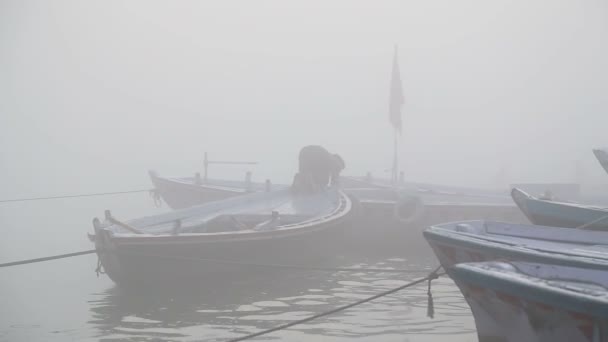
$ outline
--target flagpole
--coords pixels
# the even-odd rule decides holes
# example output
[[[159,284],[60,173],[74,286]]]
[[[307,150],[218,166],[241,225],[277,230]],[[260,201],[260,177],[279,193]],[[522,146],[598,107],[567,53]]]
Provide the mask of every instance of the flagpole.
[[[392,178],[392,182],[394,186],[397,186],[398,182],[398,138],[397,131],[398,130],[394,129],[394,156],[393,163]]]
[[[391,182],[396,187],[399,182],[398,144],[399,140],[398,134],[401,135],[401,108],[404,102],[402,85],[401,82],[398,61],[398,49],[396,44],[395,46],[390,85],[389,108],[389,119],[394,129],[394,153]]]

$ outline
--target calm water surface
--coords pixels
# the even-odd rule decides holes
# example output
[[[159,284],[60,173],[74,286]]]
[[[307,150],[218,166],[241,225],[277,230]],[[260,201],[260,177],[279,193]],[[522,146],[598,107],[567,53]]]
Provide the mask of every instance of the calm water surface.
[[[95,255],[91,255],[37,264],[0,269],[0,341],[223,341],[298,319],[370,296],[426,275],[438,263],[431,254],[411,255],[404,253],[394,256],[363,253],[337,259],[340,266],[389,267],[419,270],[405,275],[397,274],[293,271],[269,278],[256,272],[237,282],[212,279],[172,288],[135,290],[118,288],[104,275],[97,277],[94,271],[97,259]],[[445,277],[433,282],[435,319],[426,318],[427,304],[426,283],[351,309],[282,331],[261,337],[256,340],[327,341],[476,341],[474,322],[467,305],[453,282]],[[136,194],[126,196],[5,204],[0,206],[0,223],[4,234],[0,242],[0,262],[43,256],[92,248],[85,234],[92,231],[91,218],[103,215],[103,209],[111,208],[115,216],[126,219],[160,212],[168,209],[154,207],[146,195]]]

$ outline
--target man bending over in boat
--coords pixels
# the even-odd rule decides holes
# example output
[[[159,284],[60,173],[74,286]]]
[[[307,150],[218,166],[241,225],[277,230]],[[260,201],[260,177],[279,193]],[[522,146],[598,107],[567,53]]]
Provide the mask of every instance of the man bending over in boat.
[[[297,190],[308,189],[314,192],[329,186],[331,180],[331,185],[338,185],[340,173],[345,167],[344,161],[338,154],[331,154],[323,147],[316,145],[310,145],[301,149],[299,155],[299,173],[295,175],[293,187]]]

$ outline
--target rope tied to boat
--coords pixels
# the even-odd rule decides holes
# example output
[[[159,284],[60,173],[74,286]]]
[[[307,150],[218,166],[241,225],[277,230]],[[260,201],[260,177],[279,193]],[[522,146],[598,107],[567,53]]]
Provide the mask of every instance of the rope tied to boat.
[[[73,257],[83,255],[97,253],[97,249],[91,249],[93,250],[88,250],[70,253],[51,256],[39,258],[29,259],[18,261],[4,263],[0,263],[0,268],[21,265],[36,263],[54,260]]]
[[[116,252],[127,256],[152,257],[163,258],[187,261],[207,262],[212,263],[258,267],[312,271],[335,272],[386,273],[403,273],[426,272],[429,270],[425,268],[421,269],[405,269],[383,268],[353,267],[321,267],[286,264],[270,264],[246,262],[241,262],[232,260],[210,259],[206,258],[186,257],[141,253],[135,253],[126,251]],[[4,263],[0,263],[0,268],[43,262],[89,254],[97,253],[98,257],[95,271],[97,275],[106,273],[100,258],[100,254],[105,252],[103,248],[94,249],[64,254]],[[436,273],[434,270],[431,274]]]
[[[375,295],[334,309],[317,314],[295,321],[278,326],[255,333],[229,340],[226,342],[235,342],[247,340],[256,337],[268,334],[277,331],[283,330],[293,326],[309,322],[318,318],[346,310],[348,309],[368,302],[397,292],[424,282],[434,280],[446,273],[438,273],[442,266],[439,266],[428,275],[425,277]]]
[[[97,265],[95,270],[97,277],[98,279],[100,275],[101,274],[106,274],[105,269],[104,271],[103,262],[102,264],[100,253],[97,253],[98,256],[97,261]]]
[[[82,194],[63,195],[57,196],[36,197],[28,198],[4,199],[0,200],[0,203],[19,202],[33,201],[46,200],[63,199],[74,198],[91,197],[102,196],[114,195],[129,194],[145,192],[150,192],[152,189],[140,189],[136,190],[123,191],[109,192],[92,193]]]
[[[437,273],[441,267],[440,265],[439,267],[429,274],[428,278],[427,297],[428,297],[427,304],[427,317],[432,318],[434,318],[434,302],[432,294],[431,289],[432,280],[437,279],[438,279],[440,275],[441,274]]]

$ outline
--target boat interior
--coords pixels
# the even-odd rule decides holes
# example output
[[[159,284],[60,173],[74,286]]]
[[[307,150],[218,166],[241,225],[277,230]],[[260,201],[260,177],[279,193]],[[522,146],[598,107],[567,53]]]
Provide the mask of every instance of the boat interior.
[[[256,231],[266,231],[290,227],[296,224],[328,216],[338,209],[340,203],[339,199],[340,193],[336,191],[331,191],[303,196],[293,195],[288,191],[283,190],[270,193],[256,193],[206,204],[161,215],[130,221],[128,224],[145,234],[154,235],[163,235],[196,234],[243,231],[247,230]],[[133,235],[133,231],[120,225],[114,225],[106,223],[105,228],[115,234],[124,235]]]

